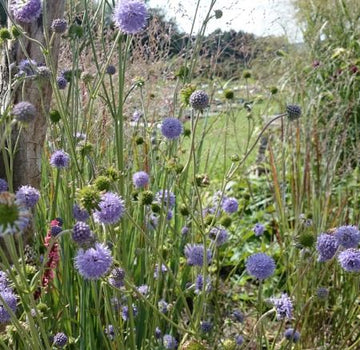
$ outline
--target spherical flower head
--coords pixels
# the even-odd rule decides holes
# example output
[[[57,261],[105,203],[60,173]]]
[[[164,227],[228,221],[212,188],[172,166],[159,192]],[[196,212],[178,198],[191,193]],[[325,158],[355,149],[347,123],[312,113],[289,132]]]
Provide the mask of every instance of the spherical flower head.
[[[166,350],[167,349],[176,349],[178,344],[177,340],[172,336],[168,334],[165,334],[163,338],[163,344]]]
[[[7,191],[8,191],[8,185],[7,181],[1,178],[0,179],[0,193]]]
[[[216,19],[220,19],[223,15],[223,14],[222,10],[218,9],[214,11],[215,13],[215,17]]]
[[[125,321],[129,320],[130,317],[129,310],[128,306],[123,306],[122,309],[121,315],[124,321]],[[136,317],[138,313],[137,307],[133,304],[132,307],[133,317]]]
[[[107,335],[108,339],[112,341],[115,337],[115,333],[113,325],[109,324],[111,325],[106,326],[105,329],[105,334]]]
[[[87,210],[85,209],[79,208],[81,207],[76,204],[73,207],[73,214],[74,218],[78,221],[82,221],[85,222],[90,216]]]
[[[70,158],[69,154],[62,150],[56,150],[51,156],[50,161],[50,165],[58,169],[66,168],[68,167],[70,162]]]
[[[80,249],[77,253],[75,260],[75,266],[78,271],[84,279],[91,279],[95,280],[100,278],[106,274],[109,270],[112,264],[112,257],[110,251],[104,244],[96,243],[95,248],[91,248],[87,250]]]
[[[14,194],[5,191],[0,193],[0,236],[7,234],[21,233],[28,227],[31,218],[31,214],[26,207],[16,202],[16,198]]]
[[[185,226],[183,228],[182,226],[181,233],[183,236],[187,235],[189,231],[189,227]]]
[[[319,287],[316,292],[316,297],[317,295],[318,299],[322,300],[326,300],[328,298],[329,294],[329,290],[327,288],[323,287]]]
[[[166,314],[168,312],[169,304],[163,299],[158,302],[158,308],[160,312]]]
[[[197,90],[192,93],[189,100],[191,106],[194,110],[198,110],[201,111],[208,107],[209,103],[209,98],[206,92],[202,90]]]
[[[341,266],[345,271],[352,272],[359,272],[360,270],[360,251],[356,249],[352,248],[346,250],[341,252],[338,257],[338,260]]]
[[[300,333],[294,329],[292,328],[288,328],[284,333],[284,338],[295,343],[297,343],[299,341],[300,337]]]
[[[137,188],[142,188],[149,184],[149,176],[146,172],[142,171],[140,171],[135,173],[134,173],[132,178],[134,186]]]
[[[58,235],[62,232],[62,227],[57,225],[53,225],[50,230],[51,234],[52,237],[56,237]]]
[[[195,293],[198,294],[202,292],[204,287],[204,277],[202,274],[198,274],[195,280]],[[205,292],[208,293],[211,291],[212,287],[211,283],[211,279],[208,275],[206,278]]]
[[[291,319],[292,315],[293,307],[291,299],[290,299],[286,293],[283,293],[280,298],[270,298],[271,303],[272,302],[276,309],[277,317],[278,320],[281,320],[285,318]]]
[[[101,196],[101,200],[99,204],[99,210],[96,210],[93,215],[96,222],[107,224],[114,224],[118,222],[125,213],[125,208],[123,199],[115,193],[107,192]]]
[[[301,108],[297,105],[287,105],[286,108],[286,112],[288,117],[290,121],[293,121],[300,118],[301,116]]]
[[[67,28],[67,21],[63,18],[56,18],[58,19],[54,19],[52,23],[51,28],[54,33],[61,34],[65,33],[65,32]]]
[[[79,221],[74,225],[72,233],[72,239],[78,244],[83,244],[87,242],[91,239],[92,235],[91,229],[90,228],[85,222]]]
[[[31,102],[22,101],[13,106],[12,113],[17,121],[27,123],[33,122],[35,118],[37,113],[36,109],[33,104],[29,103]]]
[[[165,137],[170,140],[176,139],[182,134],[183,130],[183,126],[181,122],[181,121],[176,118],[165,118],[162,123],[161,126],[161,131],[164,137]]]
[[[16,296],[13,292],[6,290],[4,290],[0,292],[0,294],[2,299],[0,303],[0,323],[4,323],[9,322],[11,318],[10,314],[4,305],[4,302],[14,313],[16,310],[17,304],[17,300]]]
[[[316,245],[316,249],[319,255],[318,260],[320,262],[324,262],[333,258],[338,248],[338,242],[334,235],[332,235],[325,233],[323,233],[318,236]]]
[[[40,192],[32,186],[24,185],[19,188],[15,195],[16,197],[16,201],[27,208],[31,208],[35,206],[37,203],[40,197]]]
[[[226,213],[231,214],[237,212],[238,208],[238,202],[235,198],[231,197],[227,197],[227,198],[223,200],[222,204],[222,208]]]
[[[34,22],[35,20],[39,18],[42,9],[40,0],[13,0],[10,5],[10,9],[13,16],[16,22],[23,24]]]
[[[246,268],[248,273],[252,276],[260,280],[262,280],[269,277],[274,274],[275,268],[275,262],[273,258],[268,256],[264,253],[255,253],[248,258],[246,262]]]
[[[21,60],[18,66],[19,73],[17,74],[21,75],[23,74],[26,76],[31,77],[35,75],[37,70],[37,63],[35,60],[23,59],[25,60]]]
[[[120,288],[124,286],[125,284],[125,280],[124,282],[125,276],[125,272],[123,269],[119,268],[114,268],[111,273],[109,280],[110,285],[111,285],[116,288]]]
[[[342,226],[337,228],[334,234],[335,237],[339,245],[343,246],[345,248],[356,248],[358,245],[360,241],[360,233],[357,227],[349,225],[350,226]]]
[[[220,246],[224,244],[228,241],[228,234],[227,230],[224,229],[219,227],[214,227],[210,230],[209,234],[209,238],[215,242],[216,246]]]
[[[263,235],[265,228],[265,226],[259,223],[256,223],[253,229],[255,236],[259,237],[259,236]]]
[[[232,315],[237,322],[243,323],[244,321],[245,316],[244,316],[243,312],[242,312],[239,310],[235,309],[232,313]]]
[[[110,75],[114,75],[116,73],[116,69],[114,65],[109,65],[106,69],[106,73]]]
[[[144,296],[147,296],[149,294],[150,290],[149,286],[144,284],[145,285],[142,285],[138,287],[137,286],[137,291]]]
[[[155,332],[155,337],[156,339],[160,339],[162,335],[161,329],[158,327],[156,327]]]
[[[209,321],[201,321],[200,324],[200,328],[203,333],[207,333],[211,332],[213,326],[211,322]]]
[[[154,278],[156,279],[161,275],[167,272],[168,271],[167,267],[163,264],[161,264],[161,269],[159,269],[159,265],[157,264],[156,263],[154,270]]]
[[[236,335],[235,338],[235,342],[237,346],[241,346],[244,342],[244,340],[243,336],[239,335]]]
[[[203,266],[204,262],[204,246],[201,244],[186,244],[184,250],[185,255],[187,259],[187,264],[191,266]],[[212,253],[210,249],[207,249],[206,252],[207,260],[207,264],[210,264],[212,259]]]
[[[164,206],[169,208],[171,209],[175,207],[176,197],[171,191],[167,190],[161,190],[157,192],[155,197],[156,201],[160,203],[164,203]]]
[[[136,0],[121,0],[116,6],[113,13],[113,19],[117,27],[123,32],[127,34],[137,34],[145,27],[148,16],[147,10],[145,5],[142,1]]]
[[[67,85],[67,81],[63,76],[59,76],[58,78],[57,76],[56,83],[57,85],[59,90],[63,90],[65,89]]]
[[[68,337],[62,332],[58,332],[54,337],[53,344],[57,347],[64,347],[66,344],[68,340]]]

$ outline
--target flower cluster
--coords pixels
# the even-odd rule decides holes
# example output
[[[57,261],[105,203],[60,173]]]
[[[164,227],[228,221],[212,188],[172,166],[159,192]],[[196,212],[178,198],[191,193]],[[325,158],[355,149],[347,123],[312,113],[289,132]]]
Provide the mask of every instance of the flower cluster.
[[[10,308],[11,311],[15,313],[15,312],[17,308],[17,298],[15,294],[12,289],[12,288],[9,287],[9,282],[7,276],[7,274],[2,271],[0,271],[0,294],[1,298],[0,307],[0,323],[5,323],[11,320],[11,316],[9,312],[5,305],[6,304],[8,308]]]
[[[30,23],[36,20],[40,16],[42,9],[40,0],[13,0],[10,5],[10,9],[15,21],[21,24],[25,24]]]
[[[148,15],[147,10],[145,5],[142,1],[136,0],[120,0],[114,10],[113,17],[116,26],[123,32],[127,34],[135,34],[141,31],[145,27]]]
[[[260,280],[262,280],[269,277],[274,273],[275,269],[275,263],[273,259],[264,253],[255,253],[248,258],[246,262],[246,268],[249,274],[254,277]]]
[[[101,195],[101,200],[99,204],[99,209],[95,211],[93,215],[96,222],[107,224],[114,224],[118,222],[123,216],[125,212],[125,208],[123,199],[115,193],[108,192]]]
[[[286,318],[291,319],[293,310],[293,305],[291,300],[286,293],[283,293],[280,298],[271,298],[270,300],[276,308],[277,318],[279,320]]]

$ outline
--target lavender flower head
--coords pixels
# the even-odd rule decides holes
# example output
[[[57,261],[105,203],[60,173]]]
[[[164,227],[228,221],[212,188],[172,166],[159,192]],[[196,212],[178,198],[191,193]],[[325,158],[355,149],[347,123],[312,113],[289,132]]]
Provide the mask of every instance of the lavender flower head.
[[[207,333],[211,332],[212,328],[213,328],[213,324],[209,321],[201,321],[200,324],[200,328],[203,333]]]
[[[66,344],[68,340],[68,337],[62,332],[58,332],[54,337],[53,344],[57,347],[64,347]]]
[[[209,98],[206,92],[202,90],[197,90],[192,93],[189,100],[191,106],[194,110],[198,110],[202,111],[204,109],[208,107],[209,103]]]
[[[165,334],[163,338],[163,344],[165,348],[166,349],[170,349],[170,350],[178,348],[177,347],[178,343],[176,339],[172,336],[168,334]]]
[[[12,113],[17,121],[25,123],[29,123],[33,121],[34,121],[37,112],[36,109],[32,103],[24,101],[20,102],[13,106]]]
[[[244,316],[243,312],[242,312],[239,310],[235,309],[232,313],[232,315],[237,322],[243,323],[244,321],[245,316]]]
[[[132,178],[134,186],[137,188],[141,188],[146,186],[149,182],[149,176],[146,172],[142,171],[140,171],[135,173],[134,173]]]
[[[296,343],[299,341],[300,337],[300,333],[294,329],[292,328],[288,328],[284,333],[284,337],[288,340],[293,342]]]
[[[111,325],[106,326],[105,329],[105,334],[107,335],[108,339],[112,341],[115,337],[115,333],[113,325],[109,324]]]
[[[154,277],[156,280],[159,276],[160,275],[166,273],[168,271],[167,267],[163,264],[161,264],[161,269],[159,269],[159,265],[157,264],[156,263],[154,270]]]
[[[106,72],[106,73],[110,75],[114,75],[116,73],[116,69],[114,65],[109,65],[108,67],[107,65]]]
[[[129,310],[128,306],[123,306],[122,309],[121,315],[124,321],[130,320],[129,319],[130,317]],[[137,307],[133,304],[132,307],[133,316],[136,317],[138,313]]]
[[[346,250],[341,252],[338,257],[338,260],[341,266],[345,271],[352,272],[359,272],[360,270],[360,251],[356,249],[352,248]]]
[[[29,209],[30,208],[34,207],[37,203],[40,197],[40,192],[32,186],[24,185],[19,188],[15,195],[16,197],[16,201],[22,205]]]
[[[165,300],[161,299],[158,303],[158,308],[160,312],[166,314],[169,310],[169,305]]]
[[[222,208],[226,213],[231,214],[237,212],[238,208],[238,202],[235,198],[231,197],[227,197],[229,198],[225,198],[222,202]]]
[[[183,236],[187,235],[189,231],[189,227],[185,226],[183,228],[182,226],[181,233]]]
[[[7,181],[1,178],[0,179],[0,193],[7,191],[8,191],[8,185]]]
[[[39,0],[13,0],[10,5],[10,9],[13,16],[16,22],[23,24],[30,23],[36,20],[40,16],[42,8],[41,7],[41,1]]]
[[[101,196],[101,200],[99,204],[99,210],[96,210],[93,215],[96,222],[107,224],[114,224],[118,222],[125,213],[125,208],[123,199],[117,194],[111,192],[107,192]]]
[[[50,165],[58,169],[66,168],[68,167],[70,162],[70,155],[62,150],[56,150],[51,156],[50,161]]]
[[[87,242],[91,239],[92,235],[91,229],[90,228],[85,222],[79,221],[74,225],[72,233],[72,239],[78,244],[83,244]]]
[[[149,286],[144,284],[145,285],[142,285],[138,287],[137,286],[137,291],[144,296],[147,296],[149,294],[150,290]]]
[[[156,327],[155,332],[155,337],[156,339],[160,339],[162,335],[161,329],[158,327]]]
[[[164,119],[161,125],[161,131],[163,135],[164,136],[168,139],[173,140],[171,139],[176,139],[182,134],[183,130],[183,126],[181,122],[176,118],[167,118],[165,119]]]
[[[248,273],[252,276],[258,279],[262,280],[269,277],[274,273],[275,269],[275,262],[273,258],[268,256],[264,253],[256,253],[248,257],[246,264],[246,268]]]
[[[68,82],[67,81],[65,77],[61,76],[59,76],[58,78],[57,76],[56,83],[57,85],[59,90],[64,90],[66,87]]]
[[[205,288],[204,285],[204,277],[202,274],[198,274],[195,281],[195,293],[198,294],[202,292],[204,288],[205,293],[209,293],[211,290],[212,289],[211,280],[210,276],[207,276],[206,279],[206,283]]]
[[[111,273],[109,280],[110,285],[111,285],[116,288],[120,288],[124,286],[125,284],[125,280],[124,282],[125,276],[125,272],[123,269],[119,268],[114,268]]]
[[[283,293],[280,298],[270,298],[271,303],[272,302],[276,309],[277,317],[278,320],[281,320],[285,318],[291,319],[292,315],[293,307],[292,301],[291,300],[286,293]]]
[[[56,18],[58,19],[54,19],[52,23],[51,28],[54,33],[61,34],[65,33],[65,32],[67,28],[67,21],[63,18]]]
[[[76,220],[79,221],[85,222],[90,216],[87,210],[86,209],[82,209],[78,206],[80,205],[75,204],[73,207],[73,215]]]
[[[318,260],[320,262],[324,262],[333,258],[338,248],[338,242],[335,236],[325,233],[323,233],[318,236],[316,245],[316,249],[319,255]]]
[[[253,229],[253,231],[255,235],[255,236],[259,237],[259,236],[263,235],[265,228],[265,226],[259,223],[256,223]]]
[[[21,60],[18,66],[19,71],[18,74],[21,75],[23,74],[28,77],[32,77],[32,76],[36,75],[37,67],[38,66],[36,61],[35,60],[31,60],[26,59],[22,60]]]
[[[360,241],[360,233],[356,226],[352,226],[351,225],[347,226],[342,226],[337,228],[334,234],[335,237],[339,245],[343,246],[345,248],[356,248],[358,245]]]
[[[87,250],[80,249],[77,253],[75,260],[75,267],[84,279],[98,279],[106,274],[109,270],[112,264],[112,257],[110,251],[104,244],[96,243],[95,248],[91,248]]]
[[[316,292],[316,295],[320,300],[324,300],[328,298],[329,294],[329,290],[325,287],[319,287]]]
[[[164,204],[165,206],[170,208],[171,209],[175,207],[175,203],[176,199],[175,195],[170,191],[168,190],[161,190],[157,192],[155,197],[156,201],[160,203],[164,202]]]
[[[241,346],[244,342],[244,340],[243,336],[239,335],[236,335],[235,338],[235,342],[237,346]]]
[[[114,10],[113,17],[115,24],[121,31],[127,34],[135,34],[141,31],[145,27],[148,15],[147,10],[145,5],[142,1],[134,0],[120,0],[116,6]]]
[[[227,230],[224,229],[219,227],[214,227],[210,230],[209,234],[209,238],[215,242],[216,246],[218,246],[218,247],[224,244],[228,241],[228,234]]]
[[[201,244],[186,244],[184,250],[185,255],[187,259],[187,264],[191,266],[203,266],[204,262],[204,246]],[[207,264],[210,264],[212,259],[212,254],[210,249],[207,249],[206,253],[207,255]]]
[[[14,312],[16,311],[17,305],[17,300],[16,296],[13,292],[6,290],[4,290],[0,292],[0,294],[2,298],[9,308]],[[9,321],[10,321],[11,317],[5,306],[4,307],[3,302],[1,302],[0,305],[0,323],[5,323]]]

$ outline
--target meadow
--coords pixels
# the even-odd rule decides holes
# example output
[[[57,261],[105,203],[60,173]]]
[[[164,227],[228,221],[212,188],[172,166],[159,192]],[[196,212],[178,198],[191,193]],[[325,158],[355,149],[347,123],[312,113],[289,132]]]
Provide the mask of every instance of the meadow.
[[[220,36],[205,36],[207,24],[223,16],[220,2],[197,0],[208,6],[199,31],[186,34],[171,33],[172,24],[141,0],[99,1],[14,0],[8,3],[1,0],[0,125],[0,349],[160,350],[315,349],[360,349],[359,312],[360,233],[359,228],[359,115],[360,111],[359,6],[355,0],[295,1],[299,23],[303,25],[304,42],[297,46],[283,38],[245,38],[239,50],[229,51],[232,43],[220,48]],[[200,19],[197,7],[192,23]]]

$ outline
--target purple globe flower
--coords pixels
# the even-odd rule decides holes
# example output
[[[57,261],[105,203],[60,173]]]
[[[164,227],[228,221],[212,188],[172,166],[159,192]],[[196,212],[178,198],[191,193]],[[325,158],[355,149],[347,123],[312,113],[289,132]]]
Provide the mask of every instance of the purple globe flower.
[[[327,288],[323,287],[319,287],[316,292],[316,296],[320,299],[323,300],[327,299],[329,295],[329,290]]]
[[[204,287],[204,277],[202,274],[198,274],[195,281],[195,293],[198,294],[202,292]],[[212,287],[211,283],[211,279],[208,275],[206,278],[206,283],[204,291],[207,293],[208,293],[211,291]]]
[[[163,299],[158,302],[158,308],[160,312],[166,314],[168,312],[169,304]]]
[[[89,249],[84,251],[83,249],[78,250],[77,254],[75,258],[75,266],[80,274],[85,279],[98,279],[106,274],[109,270],[112,264],[112,257],[110,251],[104,244],[96,243],[94,248]]]
[[[113,17],[115,24],[121,31],[127,34],[135,34],[141,31],[145,27],[148,15],[147,10],[145,5],[142,1],[134,0],[121,0],[117,5],[114,10]]]
[[[201,321],[200,324],[200,328],[203,333],[207,333],[211,332],[211,331],[213,327],[213,326],[212,322],[208,321]]]
[[[176,339],[172,336],[168,334],[165,334],[163,338],[163,344],[165,348],[166,349],[170,349],[170,350],[178,348],[177,347],[178,343]]]
[[[17,300],[16,296],[13,292],[6,290],[4,290],[0,292],[0,294],[2,298],[9,308],[14,312],[16,311],[17,305]],[[4,305],[2,301],[0,304],[0,323],[4,323],[9,322],[11,318],[10,314]]]
[[[70,161],[70,157],[65,151],[61,150],[56,150],[51,156],[50,161],[50,165],[54,167],[59,169],[66,168],[69,166]]]
[[[139,285],[141,286],[137,287],[137,291],[144,296],[145,296],[149,295],[150,289],[150,287],[149,286],[144,284],[145,285]]]
[[[125,276],[125,272],[123,269],[119,268],[114,268],[111,273],[109,280],[110,285],[111,285],[116,288],[120,288],[124,286],[125,284],[125,280],[124,282]]]
[[[65,89],[67,85],[67,81],[65,77],[61,76],[59,76],[58,78],[57,76],[56,83],[57,85],[59,90],[63,90]]]
[[[40,16],[41,12],[41,1],[39,0],[13,0],[10,5],[10,9],[13,16],[16,22],[23,24],[30,23],[36,20]]]
[[[163,135],[164,136],[168,139],[172,140],[177,138],[182,134],[183,130],[183,126],[181,122],[178,119],[174,118],[167,118],[165,119],[164,119],[161,125],[161,131]]]
[[[291,299],[290,299],[286,293],[283,293],[280,298],[270,298],[270,300],[274,305],[276,309],[277,317],[278,321],[279,320],[286,318],[291,319],[292,315],[293,307]]]
[[[236,321],[242,323],[244,322],[244,317],[245,319],[243,312],[242,312],[239,310],[235,309],[232,313],[233,316]]]
[[[81,221],[79,221],[74,225],[72,233],[72,239],[78,244],[83,244],[87,242],[91,239],[92,235],[92,233],[89,226],[85,223]]]
[[[34,60],[23,59],[25,60],[21,60],[18,66],[19,72],[18,74],[23,74],[29,77],[36,75],[38,63]]]
[[[349,225],[350,226],[342,226],[337,228],[334,234],[335,237],[339,245],[343,246],[345,248],[356,248],[358,245],[360,241],[360,233],[357,227]]]
[[[66,344],[68,340],[68,337],[62,332],[58,332],[54,337],[53,344],[57,347],[64,347]]]
[[[161,275],[167,272],[168,271],[167,267],[163,264],[161,264],[161,268],[159,272],[159,266],[160,265],[156,264],[154,270],[154,278],[156,279]]]
[[[209,238],[215,242],[216,246],[220,246],[224,244],[228,241],[228,234],[227,230],[224,229],[219,227],[214,227],[210,230],[209,234]]]
[[[110,75],[114,75],[116,73],[116,69],[114,65],[109,65],[106,69],[106,73]]]
[[[284,338],[295,343],[299,341],[300,337],[300,333],[294,329],[292,328],[288,328],[284,333]]]
[[[274,273],[275,269],[275,263],[273,258],[268,256],[264,253],[256,253],[248,257],[246,264],[246,268],[248,273],[252,276],[260,280],[262,280],[269,277]]]
[[[16,201],[27,208],[31,208],[35,206],[37,203],[40,197],[40,192],[36,189],[31,186],[25,185],[19,188],[15,195],[16,197]]]
[[[201,244],[186,244],[184,250],[185,255],[187,259],[187,264],[191,266],[203,266],[204,262],[204,246]],[[212,259],[212,254],[210,249],[206,249],[207,259],[207,264],[210,264]]]
[[[156,339],[160,339],[162,335],[161,329],[158,327],[156,327],[155,332],[155,337]]]
[[[24,123],[28,123],[33,122],[35,118],[37,113],[36,109],[33,104],[29,102],[23,101],[18,103],[13,107],[12,112],[16,120]]]
[[[171,210],[170,209],[167,213],[166,218],[166,220],[170,221],[173,217],[173,214]]]
[[[149,176],[146,172],[142,171],[140,171],[135,173],[134,173],[132,178],[134,186],[137,188],[141,188],[146,186],[149,182]]]
[[[169,207],[170,209],[175,207],[176,196],[170,191],[168,190],[161,190],[157,192],[155,196],[155,200],[160,203],[164,203],[165,208],[166,207]]]
[[[124,321],[125,321],[129,320],[130,317],[129,310],[128,306],[123,306],[122,309],[121,315]],[[133,317],[136,317],[138,313],[137,307],[133,304],[132,307]]]
[[[74,218],[78,221],[82,221],[85,222],[90,216],[87,210],[85,209],[81,209],[76,203],[73,207],[73,214]]]
[[[338,257],[338,260],[341,266],[345,271],[352,272],[359,272],[360,270],[360,251],[356,249],[352,248],[350,248],[340,253]]]
[[[52,23],[51,28],[54,33],[61,34],[65,33],[65,32],[67,28],[67,22],[65,19],[61,18],[56,18],[58,19],[54,19]]]
[[[116,194],[111,192],[107,192],[101,196],[101,200],[99,204],[100,209],[95,211],[93,215],[96,222],[107,224],[112,224],[117,223],[124,214],[125,210],[124,202],[122,198]]]
[[[51,226],[50,233],[51,231],[51,236],[54,237],[55,237],[60,234],[63,230],[61,226],[55,225],[53,226]]]
[[[183,236],[187,235],[189,231],[189,227],[185,226],[183,228],[182,226],[181,233]]]
[[[231,197],[230,197],[223,199],[222,206],[223,209],[226,213],[231,214],[237,212],[238,208],[238,202],[235,198]]]
[[[115,333],[113,325],[109,324],[111,325],[106,326],[105,329],[105,333],[107,336],[109,340],[114,340],[115,336]]]
[[[192,93],[189,100],[191,106],[194,110],[198,110],[202,111],[204,109],[208,107],[209,103],[209,98],[206,92],[202,90],[197,90]]]
[[[259,236],[263,235],[265,228],[265,226],[259,223],[256,223],[253,229],[255,236],[259,237]]]
[[[316,245],[316,249],[319,255],[318,260],[320,262],[324,262],[333,258],[338,248],[338,242],[335,236],[325,233],[323,233],[318,236]]]
[[[239,335],[236,335],[235,338],[235,342],[237,346],[241,346],[244,342],[244,340],[243,336]]]
[[[1,178],[0,179],[0,193],[3,192],[8,191],[8,185],[7,181]]]

